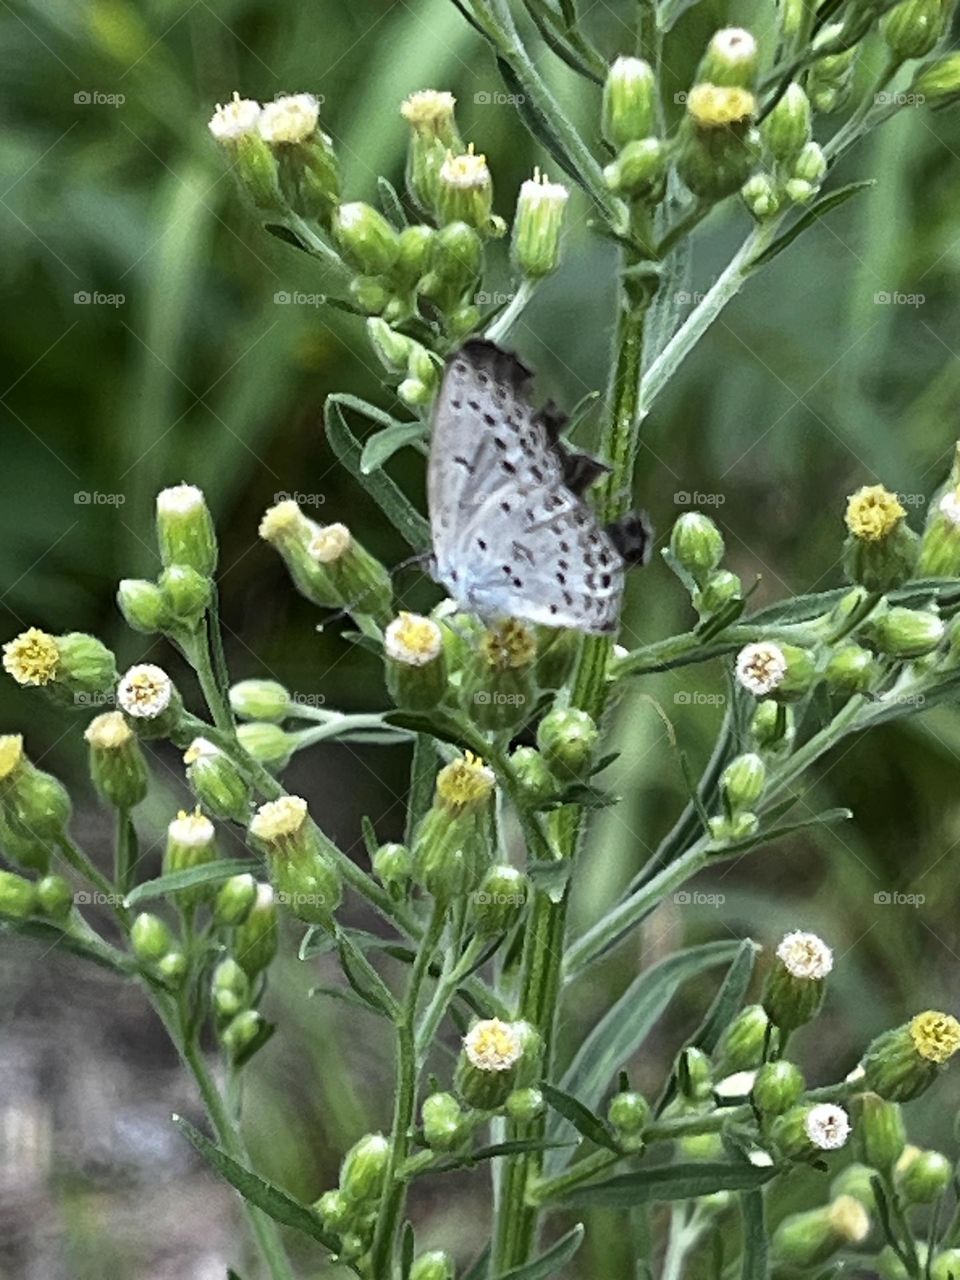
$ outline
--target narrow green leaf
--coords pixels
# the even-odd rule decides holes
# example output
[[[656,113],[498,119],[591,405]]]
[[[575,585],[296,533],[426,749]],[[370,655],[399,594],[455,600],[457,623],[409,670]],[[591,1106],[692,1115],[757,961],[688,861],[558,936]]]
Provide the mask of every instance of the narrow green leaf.
[[[276,1221],[299,1231],[318,1241],[334,1253],[338,1249],[337,1241],[325,1232],[317,1216],[311,1209],[294,1198],[273,1183],[261,1178],[211,1142],[183,1117],[174,1114],[173,1122],[206,1161],[250,1203]]]
[[[192,887],[220,882],[238,874],[261,870],[260,863],[247,859],[225,859],[170,873],[136,886],[125,898],[125,906],[132,907]]]
[[[751,263],[754,269],[766,264],[781,253],[811,225],[825,215],[843,204],[859,192],[876,185],[876,179],[855,181],[833,190],[818,200],[806,210],[788,230],[781,235],[761,254]]]
[[[397,422],[370,436],[363,446],[360,463],[361,471],[365,477],[377,470],[401,448],[425,441],[425,433],[423,424],[419,422]]]
[[[852,810],[842,807],[836,807],[817,814],[810,818],[784,824],[751,837],[722,846],[718,850],[718,856],[724,858],[741,854],[747,850],[769,843],[796,832],[815,826],[828,826],[850,820],[853,816]]]
[[[536,1260],[501,1274],[498,1280],[546,1280],[572,1259],[577,1252],[584,1237],[584,1228],[582,1224],[577,1224],[553,1246]]]
[[[372,861],[379,847],[379,843],[377,839],[375,829],[371,820],[366,814],[361,819],[361,829],[364,843],[368,858]]]
[[[592,1111],[571,1094],[544,1081],[539,1086],[549,1104],[563,1117],[570,1122],[582,1136],[597,1145],[614,1152],[619,1150],[616,1143],[604,1124]]]
[[[315,997],[324,996],[377,1015],[383,1017],[383,1011],[376,1008],[366,999],[357,994],[352,987],[344,988],[321,984],[311,988],[308,992],[308,997]]]
[[[414,742],[413,756],[411,767],[405,838],[408,845],[412,847],[414,837],[421,820],[431,805],[439,761],[432,737],[427,734],[417,733]]]
[[[741,1273],[741,1280],[767,1280],[768,1272],[768,1247],[765,1220],[763,1194],[759,1188],[742,1192],[740,1196],[740,1204],[742,1224],[743,1254]]]
[[[354,943],[346,931],[338,930],[336,936],[338,953],[343,971],[354,992],[375,1011],[392,1019],[396,1017],[398,1010],[396,1001],[386,984],[358,947]]]
[[[694,1198],[722,1190],[738,1191],[755,1189],[771,1179],[779,1171],[774,1167],[756,1167],[746,1162],[691,1162],[634,1171],[605,1180],[575,1188],[556,1202],[582,1207],[589,1206],[628,1207],[647,1202],[664,1202]]]
[[[408,1219],[403,1226],[401,1245],[401,1280],[409,1280],[414,1257],[415,1245],[415,1235],[412,1223]]]
[[[464,1168],[470,1168],[481,1162],[523,1154],[542,1152],[563,1147],[575,1147],[580,1143],[550,1142],[539,1139],[514,1139],[480,1148],[431,1166],[415,1176],[431,1175]]]
[[[422,713],[398,710],[385,713],[383,718],[385,723],[405,729],[416,734],[425,734],[462,748],[463,744],[463,732],[455,720],[441,712]]]
[[[139,973],[139,966],[135,960],[106,943],[97,944],[80,939],[45,921],[32,919],[22,920],[8,919],[0,922],[0,938],[13,934],[38,942],[46,949],[61,948],[116,973],[130,976]]]
[[[377,180],[379,200],[383,213],[396,229],[401,230],[407,225],[408,220],[400,198],[394,186],[386,177],[381,175]]]

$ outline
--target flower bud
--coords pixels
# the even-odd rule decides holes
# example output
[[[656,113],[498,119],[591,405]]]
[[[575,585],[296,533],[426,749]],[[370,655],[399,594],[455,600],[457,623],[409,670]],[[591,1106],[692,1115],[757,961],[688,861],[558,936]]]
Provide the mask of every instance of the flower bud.
[[[235,926],[242,923],[246,920],[257,897],[257,884],[252,874],[244,873],[230,877],[220,886],[214,902],[213,919],[216,926]]]
[[[742,584],[740,578],[730,571],[719,569],[709,575],[702,589],[695,591],[693,597],[693,605],[701,616],[712,616],[719,613],[729,602],[742,599]]]
[[[830,54],[815,61],[807,73],[806,88],[813,107],[817,112],[828,113],[842,109],[849,99],[852,91],[854,65],[858,52],[857,45],[852,46],[835,54]],[[815,48],[822,48],[833,44],[843,33],[843,23],[835,23],[823,26],[815,41]]]
[[[919,538],[905,523],[906,511],[897,498],[881,485],[864,486],[849,498],[845,519],[849,534],[844,547],[844,569],[850,581],[861,585],[871,592],[886,592],[903,584],[912,576],[918,556]]]
[[[692,576],[701,587],[713,571],[718,568],[725,552],[724,539],[712,519],[699,513],[689,512],[680,516],[673,526],[670,543],[671,554],[679,566]]]
[[[770,698],[759,702],[751,722],[750,731],[757,747],[769,752],[789,750],[792,745],[795,734],[794,714],[791,708]]]
[[[78,631],[55,637],[32,626],[3,646],[3,667],[22,686],[43,687],[60,702],[81,706],[112,689],[117,677],[114,654],[94,637]]]
[[[532,1087],[527,1087],[513,1090],[506,1100],[505,1108],[507,1116],[514,1121],[521,1124],[531,1123],[544,1114],[546,1107],[544,1096],[539,1089]]]
[[[817,192],[827,172],[827,162],[824,152],[816,142],[807,142],[793,162],[791,174],[784,188],[790,199],[797,203],[805,203]]]
[[[464,1039],[456,1071],[456,1086],[459,1094],[466,1102],[480,1110],[493,1110],[503,1105],[515,1086],[520,1061],[524,1053],[524,1025],[494,1018],[477,1022]]]
[[[960,1047],[960,1022],[950,1015],[935,1011],[927,1011],[917,1015],[908,1023],[882,1034],[872,1041],[863,1057],[864,1081],[866,1087],[889,1101],[907,1102],[923,1093]]]
[[[453,1263],[448,1254],[438,1249],[421,1255],[414,1260],[410,1273],[410,1280],[454,1280],[455,1271]]]
[[[182,700],[166,671],[154,664],[144,663],[131,666],[119,681],[116,694],[117,703],[139,736],[145,738],[166,737],[175,729],[182,715]]]
[[[367,321],[367,333],[373,347],[385,368],[393,372],[406,368],[413,340],[399,333],[378,316],[371,316]]]
[[[0,918],[23,919],[34,913],[38,906],[36,888],[33,882],[14,873],[0,870]]]
[[[437,209],[443,223],[462,222],[480,232],[489,231],[491,220],[493,192],[491,175],[485,157],[474,153],[472,143],[466,152],[459,154],[448,151],[439,169],[437,187]]]
[[[917,577],[952,577],[960,575],[960,487],[952,484],[931,508],[922,537],[916,572]]]
[[[513,224],[512,241],[513,261],[520,274],[537,281],[553,273],[559,267],[561,234],[569,192],[563,185],[551,182],[537,168],[533,177],[521,185]]]
[[[931,652],[939,646],[945,634],[944,624],[936,613],[899,607],[891,607],[870,622],[865,629],[866,636],[880,653],[899,659],[915,658]]]
[[[174,622],[193,630],[199,625],[211,603],[213,583],[188,565],[171,565],[162,572],[158,581],[168,617]]]
[[[666,150],[663,143],[656,137],[649,137],[626,143],[612,162],[604,168],[604,179],[608,187],[618,194],[631,199],[659,200],[663,194],[667,164]]]
[[[47,874],[36,883],[36,893],[38,909],[45,915],[56,921],[65,921],[73,908],[74,899],[72,887],[64,878],[56,874]]]
[[[493,937],[506,932],[522,918],[530,890],[529,881],[523,873],[510,865],[497,865],[488,870],[473,898],[475,927],[479,937]]]
[[[767,1062],[758,1069],[752,1090],[752,1100],[757,1110],[766,1115],[776,1116],[786,1112],[798,1102],[806,1087],[802,1072],[794,1063],[784,1060]]]
[[[748,177],[757,155],[757,140],[750,128],[756,105],[754,95],[745,88],[719,86],[712,83],[699,83],[692,88],[687,97],[687,109],[678,134],[676,160],[678,173],[691,192],[702,199],[717,201],[738,190]]]
[[[0,807],[0,850],[6,859],[19,868],[45,873],[49,869],[50,859],[50,851],[46,842],[25,829],[10,826]]]
[[[898,1103],[885,1100],[870,1091],[857,1096],[856,1104],[854,1133],[857,1158],[863,1163],[887,1176],[903,1153],[906,1142],[906,1133],[901,1109]]]
[[[163,920],[153,914],[145,912],[137,916],[131,928],[130,939],[134,954],[142,961],[149,963],[156,963],[175,948],[175,941],[170,930]]]
[[[761,136],[768,150],[775,160],[783,162],[794,160],[811,140],[811,109],[809,99],[800,84],[792,82],[760,125]]]
[[[748,210],[759,222],[774,216],[780,209],[780,197],[778,185],[772,177],[764,173],[756,173],[749,177],[741,188],[740,194]]]
[[[232,100],[225,104],[217,104],[216,110],[208,123],[210,132],[217,142],[227,147],[233,145],[240,137],[257,131],[257,126],[261,111],[261,106],[257,101],[250,99],[241,99],[238,92],[234,92]]]
[[[741,686],[757,697],[771,697],[777,702],[797,701],[811,687],[816,675],[814,660],[809,651],[780,642],[761,641],[745,646],[739,653],[736,662],[736,677]]]
[[[923,66],[918,71],[910,87],[910,92],[926,101],[935,103],[950,99],[960,92],[960,52],[952,52]]]
[[[246,916],[236,927],[231,948],[234,957],[251,979],[267,968],[275,956],[278,945],[277,911],[272,886],[261,882],[257,886],[255,899]]]
[[[168,952],[156,962],[156,974],[170,990],[177,990],[181,987],[189,969],[187,958],[182,951],[174,949]]]
[[[309,553],[309,546],[320,527],[305,516],[294,499],[286,499],[269,508],[262,519],[259,528],[259,536],[275,547],[286,565],[294,585],[300,594],[320,608],[337,607],[341,604],[340,596],[325,565]]]
[[[232,957],[227,957],[218,964],[213,972],[211,984],[211,999],[217,1020],[221,1023],[229,1022],[248,1006],[250,997],[250,981],[243,969]]]
[[[449,1093],[435,1093],[428,1096],[422,1104],[422,1122],[425,1142],[432,1150],[449,1151],[462,1144],[468,1132],[462,1107],[455,1097]]]
[[[384,566],[362,546],[345,525],[337,523],[314,529],[307,548],[309,555],[329,577],[338,598],[351,613],[371,616],[384,627],[394,616],[392,599],[393,593],[390,576]]]
[[[348,1202],[340,1190],[327,1190],[314,1204],[313,1208],[320,1217],[324,1227],[328,1231],[341,1235],[353,1222],[355,1215],[354,1209]]]
[[[213,137],[223,146],[232,152],[242,184],[257,208],[275,210],[281,205],[276,160],[257,129],[262,109],[257,101],[242,98],[235,92],[231,102],[218,106],[208,126]]]
[[[906,1148],[895,1168],[895,1182],[898,1192],[907,1204],[933,1204],[949,1189],[953,1175],[953,1166],[946,1156],[936,1150],[918,1150],[914,1148]]]
[[[826,1261],[841,1249],[864,1242],[870,1228],[870,1217],[860,1202],[848,1196],[839,1198],[827,1206],[788,1216],[779,1224],[772,1238],[771,1249],[773,1259],[782,1264],[796,1268],[813,1268]]]
[[[423,224],[415,224],[404,228],[400,233],[399,257],[394,269],[396,275],[407,286],[413,286],[428,269],[433,255],[436,233],[433,227]],[[409,348],[409,340],[392,330],[388,335],[382,335],[384,347],[379,353],[386,363],[389,355],[388,367],[400,367],[406,362],[406,353],[400,351],[405,342]]]
[[[930,1262],[930,1269],[928,1273],[930,1280],[956,1280],[960,1275],[960,1247],[951,1247],[937,1253]]]
[[[388,843],[381,846],[373,856],[373,870],[384,886],[401,892],[405,890],[412,876],[413,868],[412,854],[406,845],[398,843]]]
[[[712,1095],[714,1074],[710,1057],[700,1049],[691,1046],[683,1050],[680,1056],[678,1066],[678,1084],[682,1096],[691,1101],[705,1101]]]
[[[379,275],[389,272],[399,256],[399,235],[382,214],[368,204],[358,201],[339,205],[332,218],[332,231],[337,242],[358,270],[369,275]]]
[[[769,1023],[769,1018],[761,1005],[755,1004],[743,1008],[723,1031],[716,1049],[715,1058],[718,1073],[722,1076],[758,1067],[763,1061]]]
[[[163,861],[163,874],[166,875],[204,865],[216,860],[217,855],[214,826],[208,818],[201,814],[198,808],[192,815],[181,810],[176,818],[168,825],[167,840]],[[200,885],[178,891],[175,898],[185,907],[195,906],[209,898],[213,887],[206,885]]]
[[[602,111],[602,134],[617,151],[629,143],[646,138],[653,133],[657,122],[657,87],[654,72],[648,63],[639,58],[622,56],[616,59],[610,68],[604,87]]]
[[[947,12],[943,0],[903,0],[885,13],[880,22],[881,35],[893,55],[900,61],[923,57],[933,49],[941,37]]]
[[[777,959],[767,978],[763,993],[763,1006],[773,1023],[786,1033],[810,1021],[820,1009],[825,993],[825,980],[833,966],[832,950],[814,933],[790,932],[783,938],[777,949]]]
[[[394,702],[401,708],[418,711],[429,710],[440,704],[447,692],[447,672],[441,627],[428,617],[403,612],[387,626],[384,639],[384,649],[387,685]]]
[[[849,1165],[832,1180],[830,1186],[830,1195],[832,1200],[842,1195],[849,1195],[858,1200],[869,1211],[875,1210],[876,1204],[872,1183],[877,1174],[865,1165],[857,1162]]]
[[[529,718],[534,705],[536,692],[533,679],[533,670],[537,649],[536,635],[531,627],[515,619],[508,619],[487,629],[464,674],[461,690],[461,702],[464,709],[479,728],[498,732],[515,728]]]
[[[139,742],[122,713],[118,711],[110,711],[95,717],[86,728],[84,736],[89,746],[89,766],[94,787],[105,802],[120,810],[128,811],[143,801],[147,794],[149,783],[146,762]]]
[[[282,97],[263,107],[258,122],[258,134],[270,147],[277,159],[280,188],[287,204],[303,217],[326,220],[339,198],[340,186],[338,165],[331,139],[318,127],[319,105],[315,97],[307,92]]]
[[[117,601],[124,619],[131,628],[143,634],[153,634],[165,630],[172,621],[163,592],[155,583],[141,579],[125,579],[120,582],[117,593]]]
[[[249,818],[251,802],[250,787],[228,755],[208,739],[199,736],[193,740],[183,757],[187,779],[191,788],[203,807],[216,817],[243,823]]]
[[[756,84],[758,51],[756,41],[750,32],[741,28],[727,28],[718,31],[714,34],[698,67],[695,79],[698,83],[707,82],[719,86],[752,89]]]
[[[288,905],[293,914],[305,922],[329,927],[342,896],[342,886],[339,872],[324,852],[320,835],[308,813],[306,801],[297,796],[285,796],[259,806],[248,828],[251,843],[267,856],[272,881],[280,901]]]
[[[43,842],[61,837],[70,819],[72,807],[69,795],[59,780],[35,767],[25,756],[21,735],[2,735],[0,739],[0,806],[5,828],[11,832],[18,847],[26,849],[28,842]]]
[[[775,1120],[771,1132],[775,1145],[782,1155],[791,1159],[808,1159],[824,1151],[835,1150],[845,1145],[850,1133],[849,1116],[842,1106],[831,1103],[822,1103],[813,1105],[799,1105],[791,1108]]]
[[[408,190],[416,205],[424,212],[434,212],[437,203],[439,170],[449,149],[456,153],[462,150],[462,142],[455,121],[454,112],[456,100],[451,93],[432,90],[425,90],[410,95],[401,106],[401,113],[411,126],[411,136],[406,173]]]
[[[464,221],[449,223],[439,231],[435,239],[430,271],[420,280],[419,291],[442,311],[453,311],[460,306],[465,295],[472,290],[482,269],[483,259],[483,245],[478,233]]]
[[[562,708],[558,707],[549,712],[540,723],[537,732],[537,745],[549,770],[558,778],[572,782],[588,777],[599,735],[595,721],[585,712],[576,708]]]
[[[738,812],[752,810],[762,794],[766,780],[766,768],[760,756],[754,753],[747,753],[737,757],[726,767],[721,776],[720,787],[729,812],[731,816]]]
[[[532,808],[541,805],[555,795],[557,790],[557,783],[540,752],[532,747],[518,747],[511,755],[510,760],[518,786]]]
[[[347,1202],[353,1205],[374,1205],[381,1193],[389,1160],[390,1144],[381,1133],[370,1133],[360,1139],[345,1156],[340,1169],[340,1189]]]
[[[879,675],[879,668],[873,656],[869,651],[854,643],[844,643],[831,654],[824,672],[825,682],[830,693],[846,696],[864,692],[870,689]]]
[[[288,765],[296,747],[296,739],[279,725],[274,723],[252,721],[238,726],[237,737],[242,748],[256,761],[276,773],[281,772]]]
[[[643,1145],[642,1135],[648,1121],[650,1112],[649,1104],[644,1096],[636,1091],[626,1090],[614,1095],[610,1102],[607,1112],[607,1120],[621,1149],[634,1153],[639,1152]]]
[[[486,817],[495,784],[493,772],[468,751],[464,756],[443,768],[438,774],[433,804],[418,828],[413,849],[414,871],[417,882],[437,899],[443,900],[471,890],[481,874],[486,845]]]
[[[279,723],[291,713],[291,696],[285,687],[275,680],[263,679],[248,679],[235,684],[230,688],[229,697],[231,706],[236,715],[243,720],[269,721]]]
[[[220,1037],[223,1046],[231,1060],[237,1062],[262,1035],[265,1021],[260,1013],[253,1009],[246,1009],[233,1018],[223,1030]]]
[[[157,537],[161,560],[165,568],[175,565],[188,566],[206,579],[212,577],[217,565],[217,544],[212,518],[201,490],[194,485],[182,484],[162,490],[158,495],[156,505]]]

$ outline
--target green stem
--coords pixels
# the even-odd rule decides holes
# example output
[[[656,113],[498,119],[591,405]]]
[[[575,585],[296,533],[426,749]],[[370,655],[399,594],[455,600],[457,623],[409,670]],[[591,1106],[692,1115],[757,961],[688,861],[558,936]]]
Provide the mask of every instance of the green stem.
[[[115,881],[120,892],[126,894],[130,889],[135,864],[136,848],[136,833],[129,810],[118,810],[116,817],[115,858]]]
[[[534,1183],[528,1191],[528,1201],[537,1206],[559,1198],[568,1192],[619,1162],[623,1157],[618,1153],[605,1150],[599,1150],[587,1156],[575,1164],[573,1168],[564,1173],[548,1179],[542,1179]]]
[[[121,905],[118,887],[111,883],[96,867],[82,850],[72,842],[66,832],[55,841],[66,861],[102,894],[105,902],[112,906],[114,911],[121,923],[126,923],[128,916],[126,909]]]
[[[536,282],[524,279],[509,303],[488,328],[485,334],[487,340],[494,343],[502,343],[529,303],[536,289]]]
[[[197,676],[204,697],[215,725],[220,731],[232,737],[235,733],[235,724],[227,690],[222,688],[215,672],[212,656],[211,621],[206,617],[201,625],[185,645],[185,653]]]

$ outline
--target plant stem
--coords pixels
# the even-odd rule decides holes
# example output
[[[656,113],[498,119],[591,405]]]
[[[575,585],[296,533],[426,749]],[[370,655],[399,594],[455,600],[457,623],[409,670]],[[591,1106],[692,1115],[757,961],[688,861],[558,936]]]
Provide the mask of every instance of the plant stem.
[[[134,868],[136,845],[136,833],[129,810],[118,810],[116,817],[115,858],[115,880],[117,887],[122,894],[126,894],[131,886],[131,880]]]
[[[620,1154],[605,1150],[600,1150],[589,1155],[578,1162],[569,1170],[552,1178],[540,1180],[532,1185],[528,1192],[528,1200],[535,1205],[540,1205],[557,1198],[615,1164],[622,1158]]]
[[[486,331],[485,336],[488,341],[495,343],[501,343],[507,336],[534,294],[536,287],[535,282],[524,278],[510,302],[496,318]]]

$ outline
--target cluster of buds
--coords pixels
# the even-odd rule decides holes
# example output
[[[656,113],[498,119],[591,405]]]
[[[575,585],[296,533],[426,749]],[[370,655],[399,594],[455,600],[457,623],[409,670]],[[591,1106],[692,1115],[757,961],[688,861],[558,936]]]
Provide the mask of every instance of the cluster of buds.
[[[811,103],[804,88],[798,82],[791,82],[761,124],[762,161],[760,170],[749,178],[741,189],[741,194],[750,212],[759,220],[772,217],[780,211],[785,200],[795,203],[807,203],[817,194],[827,171],[827,161],[821,147],[811,139]]]
[[[354,616],[371,618],[375,623],[385,626],[392,616],[392,587],[389,575],[384,566],[363,547],[345,525],[339,523],[322,526],[305,516],[299,504],[293,499],[285,499],[268,509],[260,522],[259,535],[278,551],[286,566],[295,587],[310,602],[322,608],[344,608]]]
[[[758,160],[760,149],[759,136],[755,127],[758,54],[756,41],[750,32],[736,27],[715,32],[697,69],[695,81],[686,98],[686,111],[678,132],[676,148],[677,172],[690,191],[700,200],[713,202],[728,196],[743,186]]]
[[[737,575],[720,567],[725,554],[725,545],[722,533],[711,518],[698,512],[686,512],[674,523],[669,544],[662,553],[667,563],[690,592],[693,604],[701,618],[712,618],[742,601],[742,583]]]
[[[20,686],[40,688],[59,705],[84,710],[108,700],[117,678],[114,654],[92,635],[74,632],[53,636],[33,626],[3,645],[3,668]]]
[[[391,1149],[389,1140],[380,1132],[364,1134],[347,1152],[341,1164],[338,1186],[324,1193],[313,1206],[325,1229],[339,1239],[338,1259],[347,1262],[356,1261],[365,1255],[372,1244],[380,1201],[390,1162]]]
[[[602,134],[616,153],[615,159],[604,169],[604,178],[610,189],[629,202],[649,206],[659,203],[665,192],[667,165],[666,147],[659,134],[659,100],[655,74],[647,62],[637,57],[620,57],[610,67],[604,87],[602,113]]]
[[[855,41],[851,39],[842,22],[825,24],[814,39],[814,51],[830,50],[814,60],[806,73],[805,86],[813,108],[817,113],[828,114],[841,110],[848,102],[852,93],[855,65],[859,50]]]
[[[725,767],[720,779],[720,793],[725,811],[711,820],[710,827],[714,841],[743,839],[754,834],[759,827],[759,820],[754,810],[763,793],[766,782],[766,766],[761,756],[754,752],[740,754]]]
[[[134,954],[151,977],[173,991],[181,987],[188,973],[188,961],[179,941],[162,918],[153,913],[143,912],[136,917],[131,927],[130,942]]]

